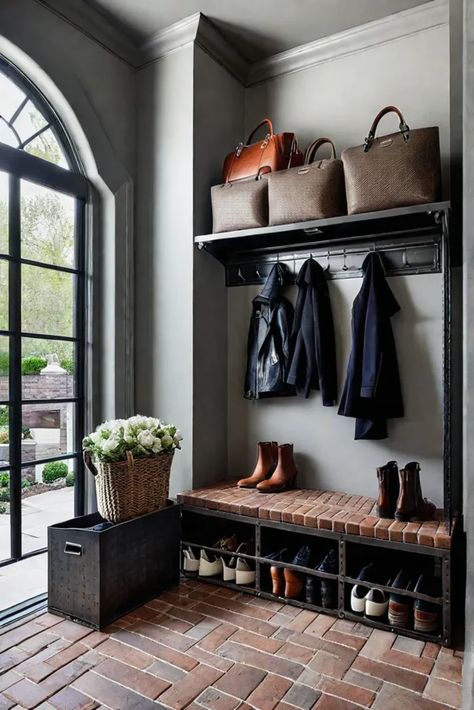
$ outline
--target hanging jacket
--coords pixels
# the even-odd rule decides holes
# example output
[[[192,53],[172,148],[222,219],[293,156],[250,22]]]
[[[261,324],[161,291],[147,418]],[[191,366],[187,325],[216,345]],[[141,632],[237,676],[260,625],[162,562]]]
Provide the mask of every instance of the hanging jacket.
[[[285,298],[280,295],[285,276],[285,270],[283,264],[275,264],[271,270],[260,294],[253,299],[252,310],[248,339],[248,353],[244,395],[248,399],[289,395],[294,395],[294,388],[286,383],[288,372],[290,337],[294,311],[291,303]]]
[[[303,264],[297,277],[298,291],[292,335],[292,356],[287,382],[295,386],[297,395],[308,398],[311,389],[321,390],[323,406],[334,406],[337,394],[336,353],[333,320],[328,287],[324,271],[317,261],[311,258]]]
[[[342,415],[356,418],[355,439],[382,439],[387,437],[387,419],[404,416],[404,411],[396,350],[390,318],[401,309],[386,281],[383,266],[378,254],[372,251],[365,259],[362,266],[364,276],[361,288],[354,301],[352,313],[352,347],[344,389],[338,413]]]

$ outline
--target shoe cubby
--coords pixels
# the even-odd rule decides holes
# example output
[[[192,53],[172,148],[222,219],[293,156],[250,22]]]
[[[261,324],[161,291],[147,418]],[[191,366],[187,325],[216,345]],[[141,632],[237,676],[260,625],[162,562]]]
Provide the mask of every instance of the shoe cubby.
[[[322,527],[315,527],[194,506],[187,502],[182,509],[182,551],[190,547],[198,559],[202,549],[227,558],[242,559],[254,575],[250,583],[236,584],[235,580],[226,580],[223,573],[202,577],[204,581],[230,587],[262,597],[337,616],[422,640],[451,645],[451,549],[401,541],[383,540],[355,533],[339,532]],[[215,548],[217,540],[236,535],[238,543],[254,539],[250,554],[226,553]],[[371,594],[357,603],[351,604],[351,596],[355,585],[366,587]],[[361,570],[370,564],[378,571],[374,579],[358,580]],[[397,576],[402,569],[407,575],[407,583],[399,588],[394,586]],[[330,555],[331,571],[317,569]],[[416,586],[422,574],[426,583],[420,591]]]

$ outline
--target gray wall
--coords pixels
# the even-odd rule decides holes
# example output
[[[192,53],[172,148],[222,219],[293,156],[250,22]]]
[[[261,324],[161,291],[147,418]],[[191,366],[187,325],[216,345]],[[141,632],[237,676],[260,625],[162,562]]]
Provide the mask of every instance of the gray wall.
[[[136,276],[135,292],[136,314],[136,338],[135,361],[136,383],[136,410],[144,414],[160,417],[179,426],[184,438],[182,451],[174,459],[172,483],[174,493],[191,485],[193,426],[193,164],[193,46],[189,45],[147,66],[138,72],[138,150]]]
[[[393,457],[403,464],[412,459],[420,460],[424,493],[442,505],[442,367],[441,274],[391,278],[389,283],[401,305],[401,312],[393,320],[401,371],[406,417],[390,423],[390,437],[382,442],[353,442],[354,420],[338,417],[336,408],[323,408],[317,392],[307,401],[293,399],[246,402],[242,396],[245,361],[245,344],[252,299],[256,288],[241,287],[230,290],[228,296],[229,361],[228,380],[229,391],[228,408],[229,476],[238,476],[250,469],[254,461],[256,441],[264,439],[295,442],[301,485],[320,486],[371,495],[376,491],[375,468]],[[447,167],[449,151],[449,60],[448,29],[447,25],[314,66],[310,69],[284,76],[246,90],[246,133],[264,116],[270,115],[277,130],[295,130],[303,146],[316,137],[326,134],[333,138],[339,151],[348,146],[360,144],[367,133],[372,118],[382,106],[393,103],[401,107],[410,126],[440,125],[443,165]],[[350,311],[352,302],[360,286],[360,279],[331,281],[330,288],[337,335],[339,386],[341,390],[350,348]],[[391,132],[397,124],[395,119],[386,118],[381,126],[381,133]],[[449,177],[445,169],[445,195]]]

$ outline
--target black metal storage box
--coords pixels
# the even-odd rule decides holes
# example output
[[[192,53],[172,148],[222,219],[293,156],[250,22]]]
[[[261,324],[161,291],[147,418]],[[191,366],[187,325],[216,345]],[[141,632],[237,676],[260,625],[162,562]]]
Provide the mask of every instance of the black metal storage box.
[[[48,527],[48,609],[96,629],[102,628],[121,616],[152,598],[165,589],[179,581],[180,505],[170,501],[166,508],[125,522],[116,524],[101,531],[95,531],[91,528],[104,520],[97,513],[70,520]]]

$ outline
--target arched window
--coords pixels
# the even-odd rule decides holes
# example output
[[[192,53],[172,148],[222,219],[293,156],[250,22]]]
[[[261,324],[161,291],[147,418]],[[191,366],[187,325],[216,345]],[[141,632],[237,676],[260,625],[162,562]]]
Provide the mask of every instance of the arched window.
[[[46,550],[47,525],[83,512],[83,471],[80,454],[84,420],[84,350],[85,274],[84,209],[88,191],[88,184],[73,146],[57,114],[42,94],[19,70],[0,56],[0,565]]]

